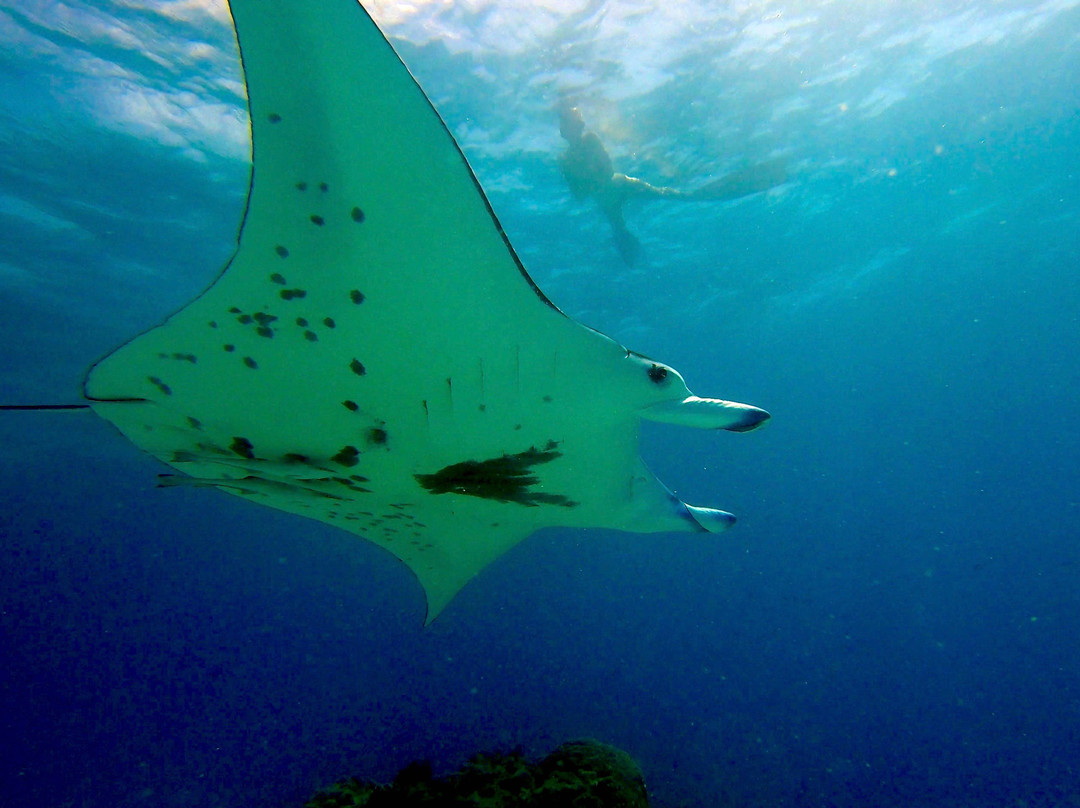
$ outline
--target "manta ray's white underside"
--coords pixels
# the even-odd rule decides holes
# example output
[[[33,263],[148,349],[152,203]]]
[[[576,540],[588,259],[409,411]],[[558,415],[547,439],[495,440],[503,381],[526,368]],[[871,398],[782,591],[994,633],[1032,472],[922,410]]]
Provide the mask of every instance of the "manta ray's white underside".
[[[601,526],[635,531],[720,530],[734,520],[728,513],[683,505],[643,465],[636,454],[640,417],[745,432],[769,417],[759,408],[691,396],[679,374],[566,317],[546,299],[521,266],[464,158],[431,104],[371,19],[355,0],[232,0],[248,95],[254,152],[250,194],[237,252],[217,281],[190,305],[96,364],[84,388],[95,409],[140,446],[184,474],[164,480],[212,486],[265,505],[333,524],[381,545],[407,564],[425,587],[429,621],[486,564],[544,525]]]

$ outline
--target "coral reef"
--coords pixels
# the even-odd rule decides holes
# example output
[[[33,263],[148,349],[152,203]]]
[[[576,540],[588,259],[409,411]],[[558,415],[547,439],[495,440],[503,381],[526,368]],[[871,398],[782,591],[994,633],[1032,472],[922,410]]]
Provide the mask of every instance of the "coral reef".
[[[353,778],[339,783],[307,802],[307,808],[463,808],[648,808],[648,798],[640,769],[628,753],[591,739],[563,743],[539,762],[530,762],[522,752],[479,754],[459,770],[441,778],[434,778],[430,765],[424,762],[412,763],[401,771],[389,785],[378,785]]]

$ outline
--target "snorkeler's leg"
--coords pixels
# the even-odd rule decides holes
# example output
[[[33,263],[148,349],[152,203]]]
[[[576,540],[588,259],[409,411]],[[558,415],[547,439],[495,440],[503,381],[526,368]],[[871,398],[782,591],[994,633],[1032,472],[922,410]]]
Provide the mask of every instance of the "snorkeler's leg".
[[[625,227],[613,227],[613,235],[616,248],[620,255],[626,265],[631,267],[635,265],[639,257],[641,248],[640,243],[636,237]]]
[[[730,200],[767,190],[783,183],[787,180],[786,163],[783,158],[775,158],[728,174],[703,186],[696,190],[684,195],[685,198],[700,200]]]
[[[634,266],[639,256],[641,248],[638,240],[628,229],[622,216],[621,205],[605,206],[604,211],[611,226],[616,248],[624,262],[629,266]]]
[[[612,185],[624,199],[632,196],[639,197],[687,198],[688,194],[675,188],[656,186],[646,181],[619,173],[615,173],[612,177]]]

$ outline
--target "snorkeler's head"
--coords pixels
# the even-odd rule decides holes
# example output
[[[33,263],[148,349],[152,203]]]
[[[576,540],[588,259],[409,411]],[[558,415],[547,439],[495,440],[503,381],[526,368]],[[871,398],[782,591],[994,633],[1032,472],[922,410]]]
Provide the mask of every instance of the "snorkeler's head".
[[[576,140],[580,138],[585,128],[585,124],[581,112],[577,107],[569,106],[564,106],[560,108],[560,132],[563,137],[568,140]]]

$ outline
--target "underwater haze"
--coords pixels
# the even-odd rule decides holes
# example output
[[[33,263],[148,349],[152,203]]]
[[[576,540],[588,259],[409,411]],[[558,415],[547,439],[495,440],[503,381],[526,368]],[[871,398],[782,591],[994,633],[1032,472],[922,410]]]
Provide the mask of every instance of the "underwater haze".
[[[740,523],[721,536],[545,529],[483,570],[426,629],[424,594],[414,575],[386,551],[344,532],[200,487],[156,487],[166,470],[89,411],[0,412],[0,805],[87,808],[298,806],[315,790],[350,775],[385,781],[415,758],[448,772],[479,751],[518,747],[539,756],[566,739],[592,737],[624,748],[641,763],[654,806],[1080,807],[1080,39],[1080,0],[791,0],[535,0],[379,0],[366,5],[455,134],[532,279],[566,314],[680,370],[693,391],[768,408],[773,422],[748,436],[646,424],[641,456],[684,499],[733,510]],[[234,250],[250,174],[246,99],[231,21],[224,0],[0,0],[0,405],[81,403],[83,376],[94,361],[188,303],[214,280]],[[599,208],[573,196],[559,170],[559,106],[575,103],[623,173],[688,191],[754,163],[783,159],[787,182],[739,201],[632,200],[625,214],[642,254],[628,267]]]

